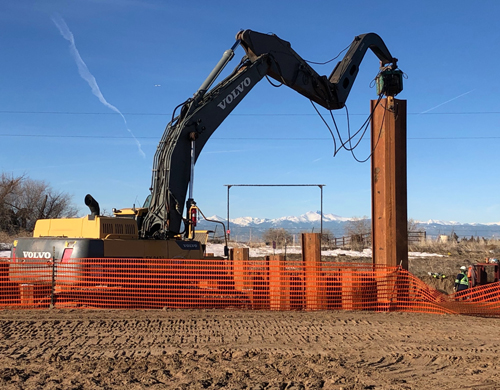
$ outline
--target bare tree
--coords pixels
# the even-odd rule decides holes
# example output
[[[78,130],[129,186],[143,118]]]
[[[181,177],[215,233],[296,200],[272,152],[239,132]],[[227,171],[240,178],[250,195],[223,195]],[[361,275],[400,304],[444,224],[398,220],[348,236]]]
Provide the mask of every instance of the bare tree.
[[[0,177],[0,230],[8,233],[9,234],[13,234],[15,225],[16,217],[15,213],[9,205],[13,203],[16,197],[20,192],[21,184],[24,176],[15,177],[2,173]]]
[[[276,242],[276,246],[283,246],[286,244],[290,245],[293,241],[293,236],[287,231],[283,228],[269,228],[264,232],[262,236],[263,240],[267,243]]]
[[[360,234],[361,235],[366,234],[371,232],[371,221],[365,216],[361,218],[355,217],[351,220],[347,222],[344,228],[346,235]]]
[[[326,247],[329,248],[331,248],[335,246],[335,236],[333,233],[330,229],[323,229],[321,240],[321,244]]]
[[[371,222],[366,215],[362,218],[356,217],[346,223],[345,227],[344,227],[346,235],[350,237],[351,244],[351,248],[355,250],[363,249],[365,242],[365,237],[371,233]]]
[[[420,230],[419,223],[414,220],[413,218],[409,218],[407,224],[408,231],[411,232],[419,231]]]
[[[43,181],[32,180],[23,176],[15,178],[2,174],[2,178],[0,182],[0,209],[8,218],[2,220],[5,226],[0,226],[2,230],[12,233],[22,230],[33,231],[36,219],[70,217],[74,217],[77,213],[77,208],[72,204],[72,200],[69,194],[55,191],[50,185]],[[6,196],[1,196],[5,192]]]

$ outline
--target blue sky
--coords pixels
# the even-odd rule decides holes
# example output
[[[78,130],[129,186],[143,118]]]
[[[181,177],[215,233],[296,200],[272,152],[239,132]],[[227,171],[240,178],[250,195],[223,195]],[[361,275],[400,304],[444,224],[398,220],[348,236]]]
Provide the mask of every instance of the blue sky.
[[[94,0],[13,2],[0,0],[0,45],[2,49],[0,97],[0,171],[46,181],[56,189],[70,193],[84,214],[83,197],[90,192],[106,210],[142,204],[149,192],[153,155],[174,108],[196,91],[241,29],[271,32],[290,42],[295,51],[306,60],[321,62],[333,58],[358,35],[372,31],[380,35],[408,78],[398,99],[408,100],[408,216],[418,220],[432,219],[487,223],[500,221],[500,185],[497,179],[500,141],[499,56],[499,1],[404,1],[396,3],[321,1],[255,1],[251,2],[215,1]],[[264,79],[215,132],[198,159],[195,174],[195,199],[205,215],[226,215],[227,184],[324,184],[324,212],[347,217],[370,215],[370,165],[357,163],[349,152],[343,151],[334,157],[331,135],[307,99],[286,87],[274,88]],[[272,218],[320,209],[319,188],[243,188],[231,188],[231,216]],[[347,101],[352,129],[357,129],[369,114],[369,103],[377,96],[370,84],[378,70],[378,59],[369,51],[363,61],[359,75]],[[76,48],[108,105],[99,100],[79,72],[69,41],[63,37],[56,21],[62,21],[73,35]],[[370,154],[368,136],[354,152],[362,160]],[[345,110],[334,112],[342,134],[347,135]],[[312,65],[319,74],[330,75],[336,61],[324,66]],[[226,71],[232,70],[243,53],[241,47]],[[124,118],[109,106],[119,109]]]

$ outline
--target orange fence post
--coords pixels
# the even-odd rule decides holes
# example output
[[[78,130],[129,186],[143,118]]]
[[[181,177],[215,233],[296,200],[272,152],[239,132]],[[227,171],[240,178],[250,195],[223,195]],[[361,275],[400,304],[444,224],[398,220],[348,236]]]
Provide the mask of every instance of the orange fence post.
[[[233,274],[235,286],[235,289],[241,291],[244,289],[248,289],[251,285],[251,280],[248,273],[249,248],[232,248],[233,256]]]
[[[317,233],[303,233],[301,237],[302,241],[302,259],[304,270],[305,305],[305,310],[323,310],[327,309],[326,289],[321,267],[321,248],[320,244],[321,238],[321,234]]]
[[[33,308],[35,300],[34,295],[34,285],[32,284],[20,284],[19,288],[20,290],[20,302],[22,307],[27,308]]]
[[[361,310],[361,288],[357,279],[355,270],[347,268],[347,269],[341,271],[341,287],[342,309],[347,310]]]
[[[285,259],[283,255],[273,255],[269,257],[269,286],[270,308],[272,310],[290,310],[291,306],[290,303],[290,278],[286,273]]]
[[[341,271],[341,289],[342,309],[349,310],[374,310],[377,306],[377,284],[373,272],[369,272],[353,268],[347,268]]]
[[[397,279],[399,271],[395,270],[390,271],[386,268],[381,269],[375,269],[374,271],[377,283],[377,311],[393,311],[393,306],[397,304],[397,298],[398,294],[397,287]]]

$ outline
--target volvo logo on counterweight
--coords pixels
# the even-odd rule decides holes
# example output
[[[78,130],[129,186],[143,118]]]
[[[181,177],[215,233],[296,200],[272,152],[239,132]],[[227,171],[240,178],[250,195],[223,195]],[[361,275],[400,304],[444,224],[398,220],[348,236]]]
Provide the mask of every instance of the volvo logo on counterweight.
[[[175,241],[181,249],[186,250],[197,250],[201,249],[200,247],[200,243],[197,241]]]
[[[231,91],[217,106],[224,110],[226,109],[227,105],[230,105],[240,94],[240,93],[244,91],[245,87],[248,87],[251,83],[251,79],[247,76],[241,83],[236,86],[236,88]]]
[[[52,256],[50,252],[39,252],[23,251],[23,254],[24,258],[37,259],[51,259]]]

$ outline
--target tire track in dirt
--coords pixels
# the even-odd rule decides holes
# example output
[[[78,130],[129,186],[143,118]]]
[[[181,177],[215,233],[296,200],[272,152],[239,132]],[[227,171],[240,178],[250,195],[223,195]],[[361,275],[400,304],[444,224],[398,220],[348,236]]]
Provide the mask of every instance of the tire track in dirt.
[[[499,366],[496,362],[500,346],[498,331],[500,322],[495,319],[417,314],[356,312],[266,312],[210,311],[106,311],[49,310],[45,311],[0,311],[0,387],[8,389],[67,388],[165,388],[194,389],[204,388],[295,389],[415,389],[454,388],[468,383],[482,387],[500,382]]]

